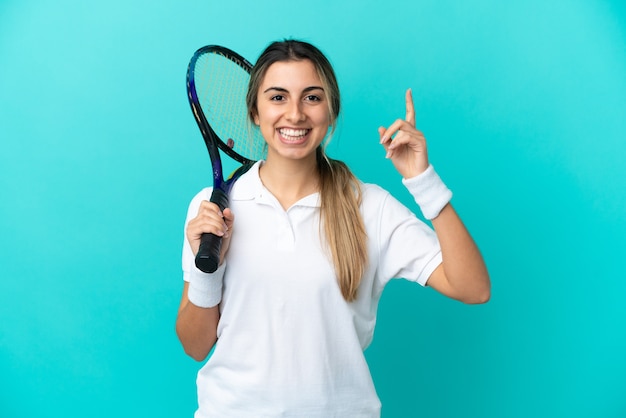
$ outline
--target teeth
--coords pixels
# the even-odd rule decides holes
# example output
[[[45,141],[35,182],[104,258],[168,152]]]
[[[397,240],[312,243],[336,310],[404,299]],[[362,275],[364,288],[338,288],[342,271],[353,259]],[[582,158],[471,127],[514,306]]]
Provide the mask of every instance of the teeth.
[[[280,134],[284,136],[293,137],[295,138],[302,137],[306,135],[307,131],[306,129],[294,129],[282,128],[284,129],[280,129]]]

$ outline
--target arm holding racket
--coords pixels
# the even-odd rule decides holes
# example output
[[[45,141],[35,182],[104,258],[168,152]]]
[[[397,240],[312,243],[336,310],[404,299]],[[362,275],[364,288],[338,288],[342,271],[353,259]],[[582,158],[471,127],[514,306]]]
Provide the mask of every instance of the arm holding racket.
[[[228,206],[228,195],[235,181],[250,168],[253,163],[266,155],[265,142],[258,128],[249,126],[245,100],[251,64],[237,53],[222,46],[210,45],[196,50],[189,64],[187,75],[187,91],[190,105],[208,151],[212,165],[213,191],[210,199],[200,202],[197,214],[187,223],[186,236],[195,260],[195,266],[189,274],[189,282],[185,282],[176,325],[177,334],[187,354],[200,362],[206,357],[215,343],[219,313],[218,305],[221,298],[221,279],[225,269],[224,258],[229,246],[234,217]],[[220,151],[241,165],[227,180],[223,177]]]
[[[414,105],[410,88],[405,94],[406,114],[405,119],[398,119],[387,128],[379,127],[380,142],[387,152],[386,157],[390,159],[398,171],[404,177],[403,181],[416,200],[426,218],[431,221],[441,246],[443,262],[431,275],[427,284],[446,296],[467,303],[486,303],[490,296],[490,280],[486,266],[477,246],[455,210],[449,202],[452,195],[431,166],[428,159],[426,139],[422,133],[416,129]]]
[[[219,320],[219,309],[218,304],[221,297],[221,271],[209,274],[196,270],[191,272],[189,282],[185,282],[176,324],[176,331],[186,353],[191,357],[198,361],[204,360],[217,340],[217,327]],[[218,258],[222,264],[225,254],[228,249],[234,217],[230,209],[221,210],[217,204],[205,200],[200,203],[196,216],[187,223],[186,236],[194,256],[198,253],[203,236],[216,236],[222,239],[221,251]]]

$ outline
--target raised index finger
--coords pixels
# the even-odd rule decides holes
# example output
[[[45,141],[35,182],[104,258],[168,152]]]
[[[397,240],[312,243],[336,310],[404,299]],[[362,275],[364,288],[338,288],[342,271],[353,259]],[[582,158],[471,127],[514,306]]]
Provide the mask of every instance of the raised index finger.
[[[416,123],[415,118],[415,113],[413,100],[412,95],[412,91],[409,87],[406,92],[405,98],[406,104],[406,114],[405,121],[409,123],[411,126],[415,127]]]

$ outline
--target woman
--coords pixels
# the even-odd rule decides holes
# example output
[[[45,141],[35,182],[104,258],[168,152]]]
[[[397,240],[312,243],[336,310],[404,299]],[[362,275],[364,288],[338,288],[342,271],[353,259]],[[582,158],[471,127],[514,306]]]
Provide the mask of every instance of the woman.
[[[214,347],[212,356],[202,368],[197,378],[199,407],[195,417],[380,417],[380,405],[363,353],[373,337],[378,302],[386,282],[397,276],[429,286],[445,295],[467,303],[486,303],[490,294],[489,276],[480,253],[449,201],[452,196],[428,162],[425,137],[416,129],[411,91],[406,92],[406,117],[378,130],[381,143],[426,218],[431,219],[434,231],[416,218],[414,214],[378,186],[360,183],[345,165],[324,155],[324,142],[335,127],[340,108],[339,90],[333,69],[322,53],[311,44],[290,40],[271,44],[261,55],[252,71],[247,101],[250,120],[259,127],[268,146],[267,157],[238,180],[230,195],[230,207],[222,212],[209,201],[210,189],[203,190],[192,200],[188,212],[183,253],[184,287],[177,322],[177,333],[188,355],[201,362]],[[203,232],[224,236],[220,266],[215,273],[205,274],[196,269],[193,261]]]

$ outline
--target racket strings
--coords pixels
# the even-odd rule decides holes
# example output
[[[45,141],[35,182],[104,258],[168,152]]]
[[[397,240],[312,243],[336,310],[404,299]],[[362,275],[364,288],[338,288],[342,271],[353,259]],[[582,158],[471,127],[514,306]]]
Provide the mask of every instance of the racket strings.
[[[241,156],[251,160],[265,159],[266,144],[258,128],[249,121],[245,99],[248,87],[249,75],[247,71],[227,57],[214,53],[207,53],[199,57],[194,68],[195,84],[199,102],[207,120],[219,138]]]

